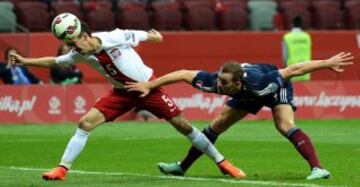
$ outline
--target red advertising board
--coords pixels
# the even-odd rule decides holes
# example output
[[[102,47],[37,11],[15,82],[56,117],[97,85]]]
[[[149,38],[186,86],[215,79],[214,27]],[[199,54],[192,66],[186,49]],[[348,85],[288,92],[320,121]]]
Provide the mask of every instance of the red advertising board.
[[[65,100],[66,96],[65,88],[60,86],[49,86],[0,86],[0,123],[13,123],[32,122],[36,123],[47,122],[64,122],[66,119],[66,115],[64,115],[65,109],[66,111],[66,106],[63,101]]]
[[[319,82],[303,83],[295,84],[295,91],[294,104],[299,108],[297,112],[297,117],[300,118],[328,118],[326,119],[332,118],[336,119],[347,118],[360,118],[360,81],[328,81],[324,82],[320,81]]]
[[[79,120],[81,116],[85,114],[88,109],[91,108],[98,98],[102,96],[102,94],[109,90],[112,86],[105,84],[93,84],[89,85],[85,84],[86,85],[77,85],[67,86],[66,99],[67,110],[66,115],[66,120],[75,122]]]
[[[15,86],[0,86],[0,124],[13,123],[48,123],[77,122],[80,117],[90,108],[103,93],[112,88],[106,84],[86,84],[82,85],[65,86],[53,85]],[[309,119],[313,118],[322,119],[360,118],[360,81],[313,81],[306,83],[297,83],[294,85],[295,89],[294,103],[298,108],[296,114],[297,118]],[[164,87],[173,98],[179,108],[183,110],[186,117],[191,120],[211,120],[219,113],[222,107],[227,102],[227,97],[219,95],[206,93],[198,91],[188,85],[182,84],[174,85]],[[249,115],[246,119],[271,119],[271,111],[267,108],[263,108],[257,116]]]

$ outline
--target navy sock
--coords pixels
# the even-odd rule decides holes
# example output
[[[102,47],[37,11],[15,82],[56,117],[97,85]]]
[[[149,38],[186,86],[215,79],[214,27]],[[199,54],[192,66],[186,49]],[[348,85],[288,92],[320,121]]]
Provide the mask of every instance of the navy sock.
[[[188,153],[181,163],[180,166],[181,168],[184,172],[198,159],[203,153],[197,149],[193,146],[192,146],[188,152]],[[219,134],[215,132],[209,127],[206,127],[202,132],[209,140],[211,142],[214,144],[217,139]]]

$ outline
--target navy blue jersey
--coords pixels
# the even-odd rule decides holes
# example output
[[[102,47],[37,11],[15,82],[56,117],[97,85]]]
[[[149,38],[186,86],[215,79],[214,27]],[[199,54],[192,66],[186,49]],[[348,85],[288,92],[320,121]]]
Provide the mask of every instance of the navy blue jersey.
[[[284,80],[280,74],[277,67],[273,65],[267,64],[248,64],[244,63],[246,64],[241,64],[243,68],[244,72],[244,76],[242,79],[242,88],[240,92],[234,95],[231,95],[232,99],[228,103],[228,105],[235,108],[244,109],[252,113],[255,113],[262,108],[261,107],[265,105],[271,107],[282,103],[291,104],[292,100],[292,84]],[[217,84],[218,73],[212,73],[205,71],[200,71],[193,80],[192,85],[196,88],[206,92],[218,93],[216,84]]]
[[[257,96],[265,96],[275,92],[280,88],[285,86],[286,84],[285,80],[282,77],[279,72],[277,67],[273,65],[267,64],[242,64],[242,65],[244,72],[244,76],[242,80],[242,84],[243,84],[242,90],[251,92],[252,93]]]
[[[247,92],[255,96],[265,96],[275,92],[278,88],[282,87],[286,84],[284,80],[279,73],[277,67],[272,65],[266,64],[254,64],[256,65],[248,64],[242,64],[244,72],[244,76],[242,79],[242,89],[240,95]],[[196,88],[206,92],[210,92],[217,93],[216,80],[217,82],[218,74],[216,73],[211,73],[204,71],[200,71],[193,80],[192,85]],[[232,96],[235,97],[239,94]]]

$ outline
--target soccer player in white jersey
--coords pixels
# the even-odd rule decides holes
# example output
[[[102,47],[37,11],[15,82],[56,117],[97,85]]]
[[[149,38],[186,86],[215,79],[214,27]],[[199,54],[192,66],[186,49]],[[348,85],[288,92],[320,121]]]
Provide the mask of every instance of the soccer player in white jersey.
[[[90,133],[94,129],[105,122],[113,120],[135,107],[137,107],[148,110],[158,117],[166,119],[178,131],[189,139],[193,145],[210,157],[218,166],[222,172],[236,178],[242,178],[246,177],[245,173],[234,166],[223,157],[209,140],[198,130],[190,125],[188,121],[181,115],[181,112],[172,100],[161,88],[155,89],[145,98],[139,98],[140,93],[128,92],[124,89],[124,85],[125,81],[149,81],[153,76],[153,70],[145,65],[140,57],[133,48],[141,41],[158,42],[162,42],[163,39],[161,34],[154,30],[148,32],[142,31],[116,29],[110,32],[91,33],[86,25],[82,22],[80,34],[66,42],[73,47],[73,50],[64,55],[56,57],[30,58],[25,58],[17,54],[10,54],[10,63],[30,66],[51,67],[51,66],[73,64],[80,62],[86,63],[93,67],[100,73],[113,85],[113,89],[104,94],[80,120],[76,132],[70,140],[58,166],[52,170],[42,175],[45,180],[63,180],[75,159],[83,149]]]

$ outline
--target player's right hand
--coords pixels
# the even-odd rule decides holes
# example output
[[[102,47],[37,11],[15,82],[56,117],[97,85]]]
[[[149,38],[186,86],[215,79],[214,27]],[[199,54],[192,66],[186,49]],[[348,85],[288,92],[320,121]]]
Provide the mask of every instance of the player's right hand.
[[[125,89],[129,92],[133,91],[138,92],[142,93],[141,94],[139,97],[143,98],[147,96],[150,92],[151,90],[147,82],[126,82]]]
[[[24,63],[24,58],[18,54],[16,53],[10,53],[9,55],[8,62],[6,62],[10,65],[23,65]]]

